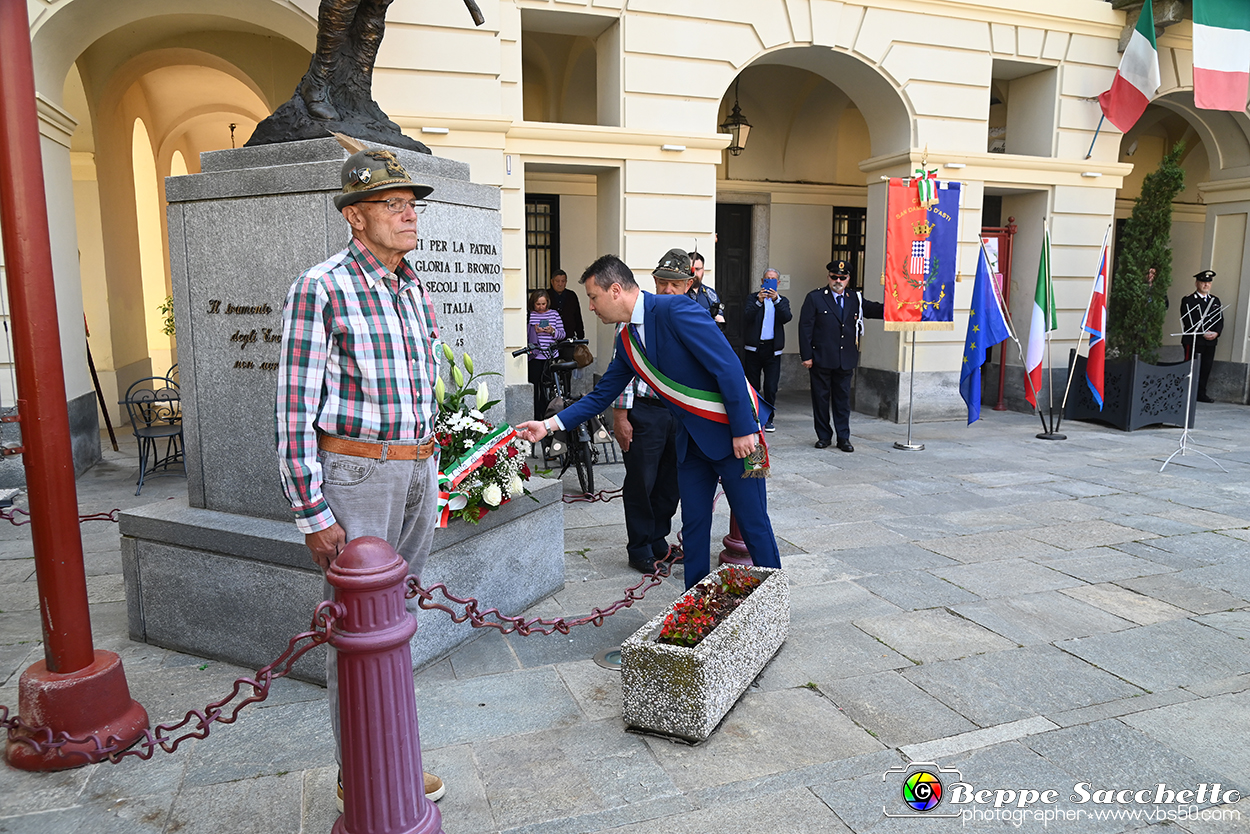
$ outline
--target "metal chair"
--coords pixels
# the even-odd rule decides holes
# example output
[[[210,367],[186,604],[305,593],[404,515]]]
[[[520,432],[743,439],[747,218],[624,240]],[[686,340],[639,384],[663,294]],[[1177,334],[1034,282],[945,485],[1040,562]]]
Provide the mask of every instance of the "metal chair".
[[[166,377],[153,376],[141,379],[131,385],[121,403],[126,407],[139,448],[140,466],[136,495],[140,495],[146,475],[172,474],[171,467],[181,465],[185,474],[183,451],[180,395],[177,385]],[[158,445],[164,440],[163,454]]]

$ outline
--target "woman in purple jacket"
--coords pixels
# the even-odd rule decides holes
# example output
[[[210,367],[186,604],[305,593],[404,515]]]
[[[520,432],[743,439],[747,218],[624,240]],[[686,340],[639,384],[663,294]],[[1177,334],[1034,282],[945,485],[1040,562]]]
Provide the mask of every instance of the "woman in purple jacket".
[[[528,362],[528,377],[533,389],[535,419],[540,420],[545,417],[548,401],[541,384],[544,371],[551,360],[557,357],[557,352],[552,346],[566,335],[560,315],[551,309],[551,300],[547,290],[540,289],[530,294],[527,344],[531,346]]]

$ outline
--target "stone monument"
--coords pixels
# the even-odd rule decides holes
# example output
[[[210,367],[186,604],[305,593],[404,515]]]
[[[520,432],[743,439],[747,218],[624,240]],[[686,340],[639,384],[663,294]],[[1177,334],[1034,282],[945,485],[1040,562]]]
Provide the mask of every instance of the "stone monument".
[[[296,275],[346,246],[350,229],[332,203],[346,152],[333,137],[203,153],[201,173],[167,180],[169,240],[178,337],[188,488],[188,501],[166,501],[126,512],[120,519],[131,638],[249,666],[267,663],[284,648],[289,637],[307,628],[323,584],[295,525],[278,476],[274,408],[284,299]],[[435,188],[419,221],[420,246],[407,256],[433,299],[441,337],[459,354],[469,351],[479,371],[504,371],[500,198],[498,188],[471,183],[467,164],[392,147],[412,177]],[[558,482],[537,480],[529,483],[538,501],[514,500],[473,527],[457,521],[438,531],[423,581],[445,582],[451,591],[515,615],[564,585],[562,494]],[[465,624],[455,625],[440,611],[422,615],[413,644],[414,664],[425,666],[476,635]],[[297,676],[319,681],[325,677],[321,657],[306,657],[297,668]],[[495,398],[504,395],[503,375],[486,377]],[[487,416],[503,421],[503,403]]]

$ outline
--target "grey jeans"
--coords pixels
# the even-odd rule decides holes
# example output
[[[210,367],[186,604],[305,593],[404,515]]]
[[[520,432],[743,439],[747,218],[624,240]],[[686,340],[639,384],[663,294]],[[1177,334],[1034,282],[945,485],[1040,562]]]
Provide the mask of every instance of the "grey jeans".
[[[321,451],[320,458],[323,469],[323,494],[337,521],[344,529],[348,541],[365,536],[374,536],[386,540],[408,564],[410,573],[420,576],[431,548],[437,521],[438,457],[434,455],[424,460],[389,460],[385,462]],[[338,699],[337,651],[327,645],[327,690],[337,758],[341,762]],[[409,599],[406,606],[416,617],[418,606],[415,599]],[[332,598],[332,587],[325,581],[324,590],[327,599]]]

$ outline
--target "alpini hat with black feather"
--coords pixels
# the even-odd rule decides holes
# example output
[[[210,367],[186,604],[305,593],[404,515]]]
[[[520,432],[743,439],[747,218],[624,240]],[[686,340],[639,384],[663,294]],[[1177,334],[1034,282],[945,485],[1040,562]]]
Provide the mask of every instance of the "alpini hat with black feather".
[[[336,138],[345,148],[354,152],[344,163],[341,170],[342,192],[334,196],[335,207],[339,210],[383,191],[398,188],[411,188],[416,199],[422,199],[432,193],[433,187],[425,184],[414,182],[393,152],[382,148],[368,148],[348,137],[336,134]]]

